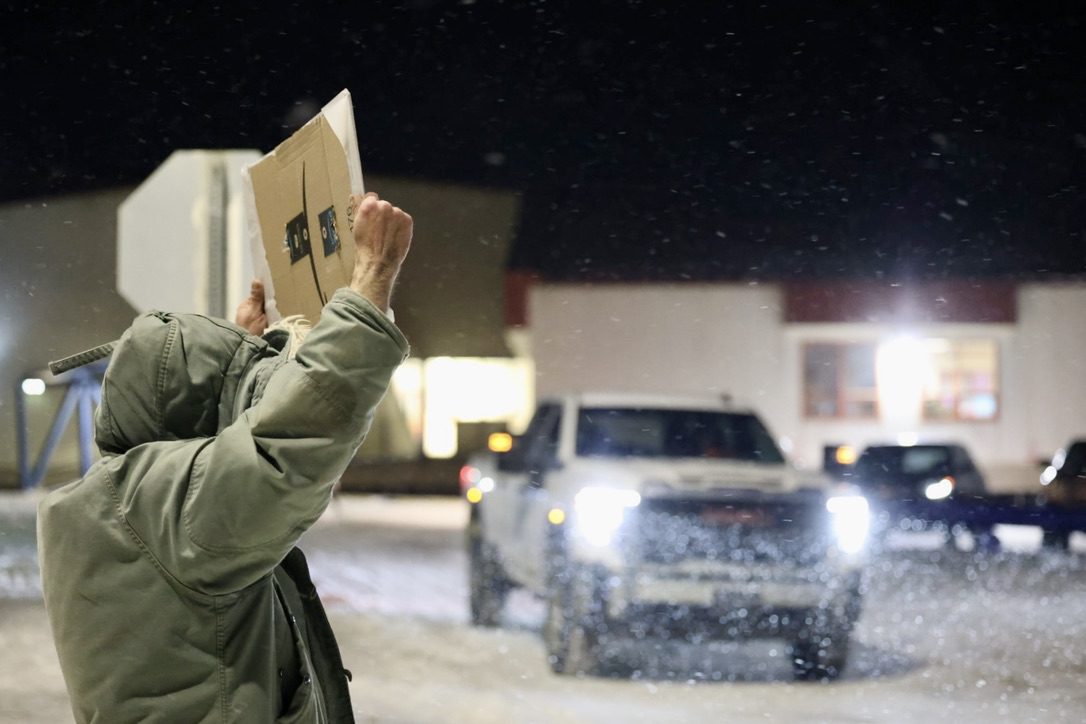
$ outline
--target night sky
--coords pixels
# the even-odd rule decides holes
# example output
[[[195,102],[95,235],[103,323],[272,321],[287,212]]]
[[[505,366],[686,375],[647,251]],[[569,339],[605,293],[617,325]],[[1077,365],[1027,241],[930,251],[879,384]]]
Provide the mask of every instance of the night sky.
[[[513,189],[523,194],[524,214],[510,265],[556,279],[694,279],[1024,277],[1086,276],[1086,29],[1082,4],[993,3],[812,3],[518,2],[417,0],[403,4],[297,5],[210,8],[210,3],[144,3],[137,12],[117,3],[86,3],[64,11],[52,3],[2,10],[0,200],[13,200],[139,183],[175,148],[273,147],[344,86],[353,91],[365,172]]]

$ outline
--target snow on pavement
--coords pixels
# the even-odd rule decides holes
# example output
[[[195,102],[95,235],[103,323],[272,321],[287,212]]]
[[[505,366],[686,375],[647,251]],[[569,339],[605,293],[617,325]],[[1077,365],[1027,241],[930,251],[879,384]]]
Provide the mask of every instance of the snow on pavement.
[[[856,634],[855,653],[842,681],[829,684],[793,683],[781,641],[703,645],[635,642],[624,649],[624,677],[557,677],[548,670],[538,632],[544,607],[524,592],[513,593],[502,629],[486,630],[469,627],[463,530],[468,510],[459,499],[352,497],[339,498],[303,542],[354,679],[352,690],[359,721],[395,724],[442,722],[699,722],[723,720],[742,722],[1077,722],[1086,718],[1086,556],[1037,551],[1025,533],[1010,531],[1010,552],[974,555],[920,542],[914,547],[899,543],[871,562],[864,612]],[[0,691],[0,722],[66,722],[64,695],[41,604],[33,552],[33,523],[9,514],[0,516]]]
[[[362,653],[357,688],[379,721],[414,722],[699,722],[724,718],[734,721],[883,721],[894,722],[1081,721],[1086,710],[1086,692],[1082,692],[1086,627],[1086,573],[1082,556],[1038,551],[1032,531],[1005,530],[1011,552],[995,555],[948,551],[922,535],[895,539],[894,549],[871,562],[868,595],[852,660],[843,681],[828,685],[793,683],[782,642],[723,643],[709,646],[634,644],[626,649],[633,678],[564,678],[549,672],[538,633],[544,607],[522,591],[512,594],[502,630],[479,630],[467,625],[466,559],[462,530],[467,515],[463,502],[447,500],[412,501],[390,518],[390,501],[350,499],[338,518],[328,517],[309,536],[321,553],[311,556],[320,587],[332,596],[335,614],[357,613],[336,630]],[[433,526],[439,507],[454,524]]]

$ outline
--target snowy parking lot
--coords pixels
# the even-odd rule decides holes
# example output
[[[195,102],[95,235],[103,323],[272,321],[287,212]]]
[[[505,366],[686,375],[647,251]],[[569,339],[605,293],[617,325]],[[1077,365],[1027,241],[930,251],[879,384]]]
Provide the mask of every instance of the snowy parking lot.
[[[356,497],[339,498],[303,542],[354,678],[352,690],[359,722],[698,722],[713,721],[938,722],[1079,722],[1086,714],[1086,563],[1082,538],[1075,537],[1072,553],[1039,551],[1039,531],[1002,529],[1003,552],[975,554],[948,549],[923,536],[900,536],[869,564],[867,598],[856,636],[855,654],[840,682],[795,683],[781,642],[701,644],[636,642],[623,649],[621,671],[609,676],[566,678],[550,673],[538,635],[544,606],[522,592],[512,595],[502,628],[482,631],[468,625],[466,567],[462,535],[468,512],[463,501],[443,498]],[[49,723],[71,720],[40,597],[33,543],[32,499],[12,495],[0,512],[0,722]]]

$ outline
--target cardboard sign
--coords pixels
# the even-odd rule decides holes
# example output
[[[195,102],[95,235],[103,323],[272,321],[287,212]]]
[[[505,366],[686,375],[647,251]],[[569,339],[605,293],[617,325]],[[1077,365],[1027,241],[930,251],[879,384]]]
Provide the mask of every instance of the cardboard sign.
[[[286,315],[301,314],[315,324],[323,307],[338,287],[347,286],[354,267],[354,246],[346,213],[350,194],[364,192],[349,93],[345,89],[315,117],[288,139],[243,172],[250,239],[256,273],[265,285],[269,318],[272,322]]]

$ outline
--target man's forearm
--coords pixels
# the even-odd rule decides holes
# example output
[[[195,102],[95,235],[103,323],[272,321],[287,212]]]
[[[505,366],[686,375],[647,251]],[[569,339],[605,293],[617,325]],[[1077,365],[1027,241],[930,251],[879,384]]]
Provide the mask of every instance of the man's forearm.
[[[371,264],[356,264],[349,287],[355,292],[367,299],[382,311],[387,313],[391,305],[391,295],[398,269],[391,268],[387,265]]]

